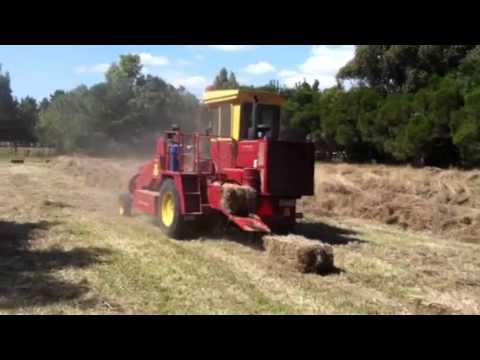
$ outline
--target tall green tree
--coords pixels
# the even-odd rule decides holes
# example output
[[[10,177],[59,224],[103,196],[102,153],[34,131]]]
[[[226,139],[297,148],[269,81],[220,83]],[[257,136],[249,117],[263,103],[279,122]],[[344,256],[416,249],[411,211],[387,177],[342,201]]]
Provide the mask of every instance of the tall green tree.
[[[232,72],[229,73],[227,69],[223,67],[215,78],[212,87],[214,89],[220,90],[221,89],[236,89],[240,88],[240,84],[237,82],[235,74]]]
[[[474,49],[475,45],[360,45],[356,47],[354,58],[337,73],[338,80],[353,80],[367,85],[384,94],[400,92],[414,92],[427,85],[431,76],[444,76],[449,72],[457,68],[470,51]]]
[[[39,109],[36,100],[33,98],[28,96],[20,100],[18,107],[17,113],[18,131],[18,137],[25,141],[32,142],[36,142],[35,129],[39,119]]]
[[[467,165],[480,165],[480,89],[479,87],[466,96],[466,102],[465,107],[453,114],[452,124],[453,134],[453,142],[459,147],[462,158]]]
[[[118,62],[112,64],[105,76],[105,81],[89,87],[83,86],[65,93],[54,93],[48,102],[43,102],[37,132],[42,142],[54,146],[63,151],[84,150],[107,151],[124,146],[137,150],[143,148],[150,151],[154,143],[155,137],[174,123],[178,123],[183,126],[195,124],[193,114],[197,111],[198,100],[183,88],[177,88],[157,77],[149,75],[145,76],[141,73],[140,57],[134,55],[122,55]]]
[[[0,137],[4,140],[10,140],[14,139],[17,131],[16,114],[16,103],[12,95],[10,80],[10,76],[8,72],[3,72],[0,64]]]

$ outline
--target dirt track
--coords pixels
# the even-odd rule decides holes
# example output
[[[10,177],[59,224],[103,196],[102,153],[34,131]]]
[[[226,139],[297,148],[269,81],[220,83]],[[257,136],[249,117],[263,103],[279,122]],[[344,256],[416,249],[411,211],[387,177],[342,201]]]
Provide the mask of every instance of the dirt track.
[[[47,163],[27,162],[23,165],[0,162],[0,313],[335,313],[480,314],[480,259],[476,240],[479,202],[476,173],[379,167],[359,167],[344,165],[322,165],[317,170],[317,198],[304,200],[307,218],[297,229],[300,234],[333,245],[338,273],[327,276],[303,275],[285,269],[282,265],[271,261],[258,247],[242,238],[204,237],[194,241],[180,242],[167,239],[143,216],[126,219],[116,216],[116,196],[139,164],[138,160],[110,160],[63,157]],[[470,217],[470,224],[443,227],[434,225],[449,219],[449,211]],[[431,212],[426,205],[437,204],[446,192],[449,198]],[[397,204],[389,216],[398,217],[397,221],[389,220],[383,209]],[[447,207],[447,214],[438,221],[438,208]],[[468,195],[468,200],[455,204],[462,194]],[[456,231],[473,237],[456,237]]]

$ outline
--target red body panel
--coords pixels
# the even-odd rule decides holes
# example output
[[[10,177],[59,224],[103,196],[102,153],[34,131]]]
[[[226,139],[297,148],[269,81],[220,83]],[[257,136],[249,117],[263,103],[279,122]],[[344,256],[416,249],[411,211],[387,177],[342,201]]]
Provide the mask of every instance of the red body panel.
[[[259,142],[262,140],[242,140],[238,142],[238,149],[236,163],[237,167],[242,168],[254,168],[254,160],[258,159],[259,153]]]
[[[213,162],[217,171],[221,171],[226,168],[232,168],[236,167],[236,163],[235,158],[236,158],[235,149],[236,148],[235,141],[231,139],[213,139],[211,143],[211,154]]]
[[[243,170],[242,181],[243,185],[249,186],[254,189],[258,192],[260,191],[261,180],[260,179],[260,173],[258,169],[250,168],[244,168]]]
[[[181,213],[184,214],[185,214],[185,197],[182,195],[184,194],[183,185],[181,180],[181,176],[178,174],[173,174],[170,176],[174,178],[173,179],[175,183],[176,188],[180,195],[180,201]]]
[[[228,218],[239,226],[242,230],[250,232],[259,232],[270,233],[271,231],[269,227],[257,216],[253,217],[243,217],[235,216],[228,214],[226,214]]]
[[[153,216],[157,214],[157,206],[158,192],[151,191],[145,190],[135,190],[133,198],[133,206],[139,210]]]
[[[152,161],[144,166],[140,169],[138,178],[136,180],[136,188],[139,189],[147,189],[151,188],[151,185],[154,178],[153,175],[154,162]]]
[[[238,184],[242,184],[243,182],[244,169],[232,168],[225,168],[224,167],[223,172],[224,177],[223,178],[229,182],[233,182]]]
[[[219,182],[215,182],[215,183],[210,184],[207,189],[208,198],[210,206],[215,209],[220,210],[222,209],[221,203],[222,191],[222,187],[220,183]]]

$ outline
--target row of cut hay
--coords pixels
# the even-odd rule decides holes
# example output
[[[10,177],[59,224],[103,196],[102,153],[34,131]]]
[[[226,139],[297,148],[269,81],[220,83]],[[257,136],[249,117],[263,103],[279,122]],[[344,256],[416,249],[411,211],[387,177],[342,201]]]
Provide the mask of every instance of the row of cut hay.
[[[88,186],[101,188],[111,190],[116,192],[121,191],[126,191],[128,187],[128,182],[133,175],[137,172],[140,162],[127,161],[76,156],[60,156],[51,161],[51,166],[75,178],[80,182]]]
[[[480,243],[480,171],[442,170],[433,168],[417,169],[406,167],[359,165],[342,164],[338,165],[326,164],[317,164],[316,173],[316,196],[302,200],[303,211],[320,216],[341,216],[367,219],[418,231],[428,231],[461,240],[472,241],[477,238]]]

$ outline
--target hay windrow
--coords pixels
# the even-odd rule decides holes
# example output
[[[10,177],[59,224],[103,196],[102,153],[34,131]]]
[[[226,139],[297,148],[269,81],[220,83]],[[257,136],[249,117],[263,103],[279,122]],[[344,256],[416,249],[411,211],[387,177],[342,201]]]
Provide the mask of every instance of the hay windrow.
[[[480,177],[478,171],[444,170],[433,168],[416,169],[407,167],[337,164],[317,164],[315,173],[316,187],[314,197],[304,199],[302,203],[304,210],[320,216],[341,217],[345,216],[379,221],[383,223],[417,231],[428,231],[443,236],[471,242],[476,237],[480,243]]]
[[[49,163],[50,166],[67,174],[75,178],[78,182],[91,187],[96,187],[104,189],[108,189],[117,192],[127,190],[128,182],[133,175],[137,172],[139,166],[143,164],[142,160],[124,159],[126,160],[115,160],[77,156],[59,156]]]

